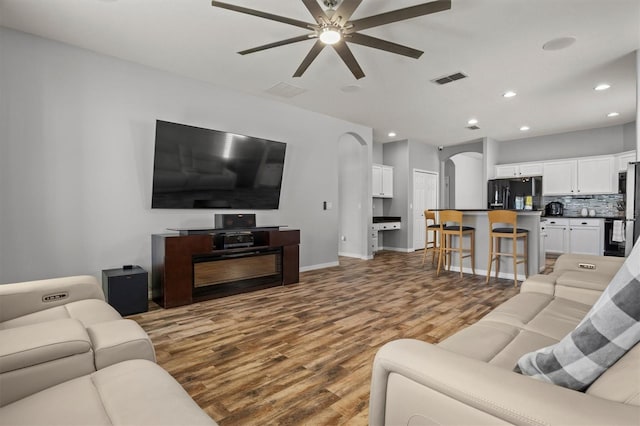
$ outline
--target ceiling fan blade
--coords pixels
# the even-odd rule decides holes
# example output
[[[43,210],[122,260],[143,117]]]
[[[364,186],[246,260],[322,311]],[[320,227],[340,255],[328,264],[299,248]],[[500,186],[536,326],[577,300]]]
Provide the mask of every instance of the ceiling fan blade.
[[[271,43],[238,52],[239,54],[244,55],[261,51],[275,47],[286,45],[302,41],[309,40],[312,35],[303,35]]]
[[[336,10],[333,16],[333,20],[335,24],[341,25],[345,25],[362,1],[363,0],[343,0],[342,2]]]
[[[255,16],[275,21],[280,22],[307,29],[314,27],[314,24],[309,23],[293,19],[256,10],[217,1],[212,1],[212,6],[230,10]]]
[[[365,75],[346,43],[345,44],[344,40],[332,45],[332,46],[342,59],[350,70],[356,79],[359,79],[365,76]]]
[[[309,52],[303,60],[301,64],[295,72],[293,77],[301,77],[306,70],[326,45],[319,40],[318,39]]]
[[[314,18],[318,24],[322,24],[324,18],[325,22],[330,20],[324,11],[318,4],[317,0],[301,0]]]
[[[417,59],[424,53],[422,51],[398,44],[359,33],[353,33],[348,36],[347,41],[353,43],[386,51],[397,54]]]
[[[354,26],[347,32],[354,32],[399,21],[442,11],[447,10],[451,8],[451,0],[437,0],[431,2],[384,13],[356,20],[349,22]]]

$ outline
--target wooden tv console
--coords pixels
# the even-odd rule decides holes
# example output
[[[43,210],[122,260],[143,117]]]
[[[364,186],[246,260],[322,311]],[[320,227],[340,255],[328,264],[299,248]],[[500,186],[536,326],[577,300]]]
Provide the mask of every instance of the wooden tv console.
[[[155,302],[165,308],[187,305],[197,301],[226,296],[264,288],[295,283],[299,282],[299,253],[300,231],[270,227],[265,228],[177,230],[178,234],[152,234],[152,297]],[[253,245],[249,247],[231,248],[226,249],[214,246],[218,235],[232,232],[247,232],[253,235]]]

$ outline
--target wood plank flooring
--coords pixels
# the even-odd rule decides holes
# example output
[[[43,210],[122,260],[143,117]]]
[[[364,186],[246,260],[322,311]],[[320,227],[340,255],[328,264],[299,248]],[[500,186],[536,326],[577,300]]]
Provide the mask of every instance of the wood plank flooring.
[[[372,360],[378,348],[386,342],[400,338],[414,338],[435,343],[479,319],[493,308],[518,292],[510,280],[492,281],[487,287],[482,276],[465,275],[461,280],[458,273],[444,272],[438,278],[430,262],[421,267],[421,252],[407,253],[381,252],[371,261],[340,258],[340,266],[302,273],[299,284],[273,288],[169,309],[158,308],[146,313],[132,316],[149,334],[156,348],[158,363],[172,374],[202,408],[221,425],[305,424],[310,425],[366,425]]]

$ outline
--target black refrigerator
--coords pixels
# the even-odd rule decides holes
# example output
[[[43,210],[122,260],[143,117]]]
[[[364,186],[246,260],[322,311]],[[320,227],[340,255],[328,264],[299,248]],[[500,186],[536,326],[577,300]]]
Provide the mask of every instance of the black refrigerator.
[[[488,180],[487,197],[488,203],[487,209],[507,209],[530,210],[538,210],[542,208],[542,177],[538,176],[530,177],[499,179]]]
[[[626,183],[626,228],[625,237],[626,243],[625,255],[628,256],[637,240],[640,233],[640,162],[629,163],[627,170]]]

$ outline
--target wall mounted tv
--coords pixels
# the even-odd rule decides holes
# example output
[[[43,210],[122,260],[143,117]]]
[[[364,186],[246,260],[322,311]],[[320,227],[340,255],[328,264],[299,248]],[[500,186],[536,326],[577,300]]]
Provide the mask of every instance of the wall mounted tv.
[[[157,120],[156,127],[152,198],[152,208],[171,209],[192,209],[197,208],[220,209],[278,209],[286,149],[285,143]]]

